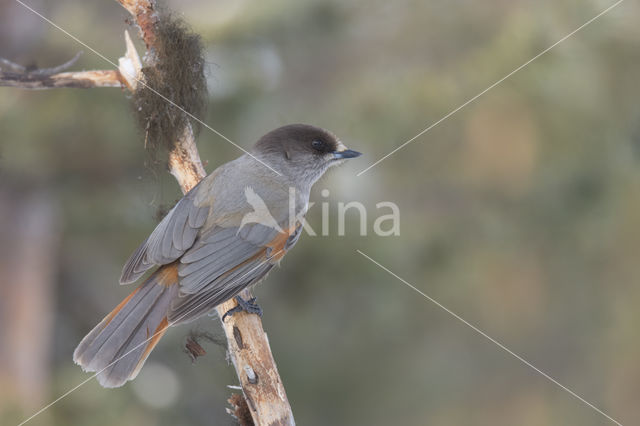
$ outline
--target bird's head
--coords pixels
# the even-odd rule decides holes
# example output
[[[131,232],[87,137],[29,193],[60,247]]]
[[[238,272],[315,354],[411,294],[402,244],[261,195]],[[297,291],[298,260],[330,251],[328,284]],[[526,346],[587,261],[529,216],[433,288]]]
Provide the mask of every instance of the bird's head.
[[[331,167],[339,164],[350,158],[359,157],[360,153],[349,149],[334,135],[330,132],[318,127],[302,124],[293,124],[278,128],[264,135],[253,148],[251,153],[277,171],[295,182],[312,184],[316,181]]]

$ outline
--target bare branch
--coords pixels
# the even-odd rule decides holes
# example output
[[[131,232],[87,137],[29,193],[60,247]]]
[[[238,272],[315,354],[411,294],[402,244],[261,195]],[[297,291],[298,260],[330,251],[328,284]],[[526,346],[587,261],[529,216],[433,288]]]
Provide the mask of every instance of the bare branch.
[[[195,142],[193,131],[191,125],[187,122],[183,135],[176,144],[174,149],[169,154],[169,171],[175,177],[184,193],[188,192],[192,188],[203,178],[206,176],[206,172],[201,162]]]
[[[26,67],[20,65],[10,61],[4,58],[0,57],[0,65],[11,68],[10,69],[10,70],[16,73],[26,73]],[[1,72],[2,68],[0,68]]]
[[[267,336],[262,327],[261,319],[256,315],[241,313],[227,318],[223,323],[223,328],[227,337],[229,356],[235,368],[245,396],[249,410],[256,425],[291,425],[295,424],[292,411],[287,398],[284,386],[280,377],[272,354]],[[233,299],[220,305],[216,308],[220,316],[237,305]],[[250,298],[249,291],[244,291],[243,298]]]
[[[18,87],[29,89],[70,88],[119,87],[121,87],[125,81],[119,71],[105,70],[99,70],[75,72],[61,72],[72,66],[79,58],[83,52],[78,52],[72,59],[58,66],[47,68],[36,68],[32,69],[15,63],[4,58],[0,58],[0,65],[9,70],[4,71],[0,68],[0,86]]]
[[[32,73],[0,72],[0,86],[6,86],[30,89],[71,88],[121,87],[124,85],[120,72],[116,70],[95,70],[93,71],[65,72],[51,75],[36,74]]]
[[[154,28],[157,21],[157,13],[155,5],[155,1],[145,0],[116,0],[134,17],[136,22],[140,29],[141,37],[145,43],[148,50],[152,50],[154,48],[156,40]]]
[[[57,73],[64,71],[69,68],[74,64],[75,64],[82,54],[84,52],[80,51],[73,58],[66,62],[58,66],[49,68],[41,68],[32,70],[28,70],[29,74],[45,76],[50,76]]]

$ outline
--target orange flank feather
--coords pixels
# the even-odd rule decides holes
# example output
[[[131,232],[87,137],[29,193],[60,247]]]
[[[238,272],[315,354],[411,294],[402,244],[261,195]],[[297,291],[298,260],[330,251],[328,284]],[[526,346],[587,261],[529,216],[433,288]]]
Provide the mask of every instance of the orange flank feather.
[[[298,226],[294,225],[280,233],[270,242],[266,246],[272,249],[273,257],[276,260],[280,260],[286,253],[285,247],[290,236],[296,231],[297,227]]]
[[[178,284],[179,280],[178,271],[178,261],[169,264],[162,267],[157,270],[157,283],[162,284],[168,287],[173,285]]]

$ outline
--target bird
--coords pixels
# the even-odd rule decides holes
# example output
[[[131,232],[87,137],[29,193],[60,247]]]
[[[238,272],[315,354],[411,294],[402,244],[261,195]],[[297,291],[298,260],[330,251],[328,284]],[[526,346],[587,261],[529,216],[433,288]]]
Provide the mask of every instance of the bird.
[[[311,188],[328,169],[362,154],[346,147],[333,133],[315,126],[304,124],[291,124],[272,130],[261,137],[249,151],[235,159],[218,167],[184,195],[159,223],[144,242],[135,250],[123,267],[120,284],[135,283],[148,272],[152,271],[137,287],[82,339],[73,354],[73,359],[85,372],[94,372],[99,384],[106,388],[119,387],[136,377],[150,353],[169,327],[189,322],[208,314],[218,305],[234,297],[239,305],[227,312],[222,319],[240,310],[262,315],[254,297],[246,301],[239,296],[240,292],[259,283],[296,243],[300,237],[304,215],[308,208]]]

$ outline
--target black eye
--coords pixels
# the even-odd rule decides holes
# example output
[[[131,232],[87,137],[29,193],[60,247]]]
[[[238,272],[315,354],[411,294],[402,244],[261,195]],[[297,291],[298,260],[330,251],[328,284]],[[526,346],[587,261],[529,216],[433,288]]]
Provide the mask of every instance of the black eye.
[[[313,140],[311,144],[314,150],[321,152],[326,152],[329,150],[328,146],[324,141],[320,140]]]

